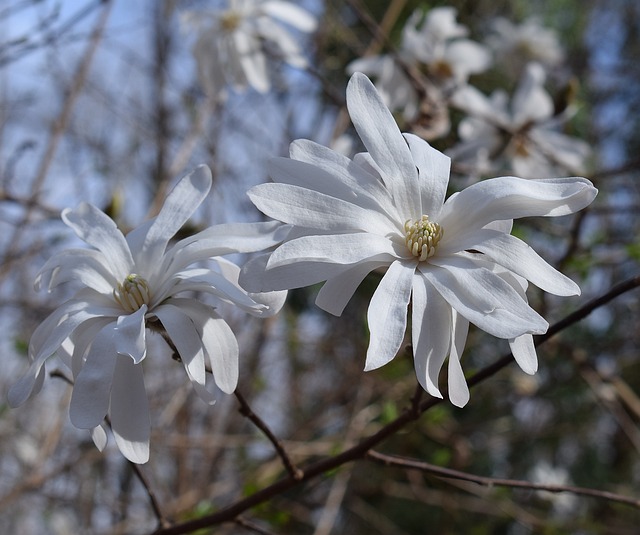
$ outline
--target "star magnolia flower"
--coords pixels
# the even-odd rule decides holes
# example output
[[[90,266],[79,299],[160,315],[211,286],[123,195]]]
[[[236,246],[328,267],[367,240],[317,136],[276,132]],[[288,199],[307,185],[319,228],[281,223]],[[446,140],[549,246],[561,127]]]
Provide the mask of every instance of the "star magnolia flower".
[[[422,21],[423,15],[420,10],[414,12],[407,21],[403,29],[401,45],[398,56],[403,65],[398,64],[395,57],[391,55],[381,55],[362,58],[354,61],[346,68],[349,73],[361,72],[375,77],[377,88],[387,106],[393,110],[402,110],[406,120],[410,121],[416,118],[419,111],[420,99],[411,81],[405,72],[405,68],[411,68],[418,72],[425,71],[437,88],[448,90],[466,83],[470,75],[485,71],[491,65],[491,55],[486,47],[469,39],[464,38],[468,32],[467,28],[456,23],[456,9],[449,7],[439,7],[429,11]],[[448,130],[448,121],[441,129],[440,135],[445,134]],[[439,96],[434,94],[432,98]]]
[[[237,283],[237,275],[222,261],[221,273],[193,265],[218,255],[259,250],[278,243],[279,227],[271,223],[214,226],[168,247],[169,241],[201,204],[211,186],[211,172],[203,165],[181,180],[169,195],[158,216],[124,236],[111,219],[96,207],[85,203],[62,212],[63,222],[94,249],[71,249],[52,256],[36,278],[36,287],[45,286],[50,290],[62,283],[73,281],[83,286],[74,296],[48,316],[34,332],[30,342],[29,353],[32,363],[27,373],[9,391],[9,403],[17,407],[41,388],[45,374],[45,361],[56,352],[73,373],[74,384],[70,407],[71,422],[78,428],[91,429],[98,448],[105,447],[106,436],[100,426],[106,414],[110,414],[112,429],[119,449],[131,461],[141,463],[148,461],[150,427],[148,405],[143,378],[142,362],[147,354],[146,327],[164,331],[176,350],[197,393],[211,405],[215,397],[205,386],[207,361],[216,385],[227,394],[234,391],[238,378],[238,344],[231,329],[212,307],[192,298],[179,296],[183,292],[205,292],[256,315],[268,313],[267,307],[251,298]]]
[[[454,405],[463,406],[470,396],[459,361],[470,322],[494,336],[508,340],[515,358],[525,372],[534,373],[538,364],[531,334],[545,333],[549,324],[528,305],[524,292],[527,280],[556,295],[577,295],[580,291],[575,283],[549,265],[526,244],[510,234],[512,219],[527,216],[557,216],[570,214],[588,205],[598,192],[586,178],[533,180],[505,177],[483,181],[445,199],[449,175],[450,159],[411,133],[402,135],[389,111],[367,77],[358,72],[351,78],[347,90],[347,107],[355,127],[368,152],[357,155],[352,160],[305,139],[294,142],[290,150],[291,159],[279,158],[271,163],[270,173],[275,183],[258,185],[248,192],[253,203],[269,217],[294,225],[288,238],[267,257],[245,264],[239,281],[251,291],[295,288],[325,281],[315,303],[328,312],[339,316],[363,279],[373,270],[385,271],[368,307],[370,338],[365,369],[372,370],[392,361],[402,344],[407,322],[407,306],[412,310],[411,334],[417,378],[422,386],[433,396],[442,397],[437,380],[445,359],[449,356],[449,395]]]
[[[586,161],[590,154],[590,147],[586,142],[559,132],[558,127],[572,111],[554,117],[554,105],[551,97],[544,88],[545,72],[539,64],[532,63],[527,66],[510,103],[506,94],[501,91],[495,92],[491,97],[487,97],[471,85],[461,88],[452,97],[452,104],[470,115],[461,121],[458,131],[462,142],[446,152],[457,162],[474,165],[479,173],[486,173],[504,164],[517,175],[528,178],[553,176],[562,172],[583,173]]]
[[[249,86],[264,94],[271,88],[267,57],[275,58],[297,68],[304,68],[307,64],[299,45],[287,30],[282,23],[307,33],[314,31],[317,25],[315,18],[309,13],[298,6],[285,1],[271,0],[229,0],[227,9],[210,12],[191,12],[185,16],[187,23],[197,28],[199,33],[194,52],[201,82],[208,93],[214,95],[224,93],[225,86],[230,85],[241,92]]]

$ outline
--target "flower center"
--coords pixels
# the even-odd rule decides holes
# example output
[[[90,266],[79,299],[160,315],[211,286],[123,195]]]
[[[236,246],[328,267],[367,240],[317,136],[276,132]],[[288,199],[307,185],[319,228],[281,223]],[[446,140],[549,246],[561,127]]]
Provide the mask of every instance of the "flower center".
[[[119,283],[117,287],[113,292],[114,298],[121,306],[125,310],[129,312],[134,312],[141,308],[144,304],[149,304],[151,295],[147,281],[137,274],[129,274],[122,283]]]
[[[237,29],[242,19],[241,14],[233,10],[229,10],[222,14],[220,18],[221,28],[226,32],[231,32]]]
[[[423,261],[435,254],[437,246],[443,235],[443,230],[439,224],[434,222],[429,221],[429,216],[423,215],[418,221],[414,222],[410,219],[406,221],[404,225],[405,233],[405,241],[408,248],[414,256]]]

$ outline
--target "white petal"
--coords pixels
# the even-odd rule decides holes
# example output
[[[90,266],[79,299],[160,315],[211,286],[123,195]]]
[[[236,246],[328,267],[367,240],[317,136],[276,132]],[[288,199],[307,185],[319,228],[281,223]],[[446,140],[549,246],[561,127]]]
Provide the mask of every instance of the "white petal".
[[[100,424],[91,430],[91,436],[94,443],[97,449],[101,452],[103,451],[107,444],[108,440],[105,428],[104,429],[104,424]]]
[[[110,414],[113,434],[118,448],[127,459],[134,463],[140,464],[148,462],[149,457],[150,422],[149,411],[149,406],[144,383],[142,366],[134,364],[129,357],[117,356],[111,397]]]
[[[367,313],[367,318],[370,331],[370,341],[366,357],[365,371],[376,369],[391,361],[396,355],[402,343],[405,334],[407,318],[407,308],[411,294],[412,278],[415,271],[415,265],[405,264],[400,261],[396,261],[391,264],[373,295]]]
[[[209,192],[212,182],[211,173],[208,167],[201,165],[179,181],[167,197],[157,217],[153,219],[151,224],[140,227],[127,235],[127,240],[136,258],[136,266],[144,275],[148,275],[157,265],[160,261],[169,241],[188,220],[196,210]]]
[[[270,16],[288,24],[304,32],[313,32],[317,26],[317,21],[309,12],[289,2],[276,0],[270,0],[260,5],[261,10]]]
[[[587,179],[575,177],[551,179],[529,180],[512,177],[502,177],[481,181],[466,188],[446,201],[442,211],[439,223],[445,228],[445,234],[455,235],[470,228],[481,228],[493,221],[535,216],[558,216],[573,213],[589,205],[597,195],[597,190]]]
[[[485,228],[456,236],[452,241],[443,239],[438,250],[442,255],[473,249],[485,254],[487,258],[527,279],[540,288],[556,295],[567,296],[580,295],[580,290],[577,284],[551,266],[534,251],[529,245],[515,237],[495,230]]]
[[[454,310],[453,313],[451,350],[449,355],[448,376],[448,387],[450,400],[456,407],[464,407],[468,402],[470,397],[469,390],[460,362],[461,357],[465,346],[469,327],[469,322]]]
[[[394,230],[394,224],[380,211],[359,206],[359,199],[349,202],[311,190],[288,184],[271,183],[258,185],[249,190],[248,195],[256,207],[271,218],[302,227],[327,231],[347,232],[360,230],[381,235],[385,235]],[[372,204],[365,197],[365,204]]]
[[[129,356],[136,365],[145,358],[146,354],[145,319],[145,315],[148,307],[144,304],[141,308],[132,314],[120,316],[117,321],[116,332],[116,350],[118,354]]]
[[[512,101],[512,105],[513,121],[515,125],[520,126],[530,123],[540,122],[551,117],[553,113],[554,109],[553,99],[544,89],[545,74],[544,69],[540,64],[532,63],[526,66],[522,79],[515,92]]]
[[[114,325],[110,324],[100,331],[92,344],[84,364],[76,378],[72,393],[69,411],[71,422],[75,427],[83,429],[92,429],[101,423],[108,412],[117,357],[114,339]]]
[[[237,54],[237,58],[249,85],[254,89],[260,93],[266,93],[270,88],[270,82],[266,58],[262,50],[258,37],[241,31],[236,31],[232,36]]]
[[[81,203],[75,210],[65,209],[61,215],[62,220],[84,241],[98,250],[104,255],[105,262],[117,280],[122,280],[130,273],[133,266],[133,259],[125,238],[117,227],[113,220],[93,205],[86,203]]]
[[[201,337],[189,316],[180,307],[169,303],[180,304],[182,300],[175,299],[167,302],[153,310],[153,314],[157,316],[176,348],[195,391],[206,402],[212,405],[215,401],[214,395],[205,389],[206,373],[204,353]]]
[[[418,169],[419,174],[421,201],[421,214],[429,215],[431,219],[437,221],[445,199],[449,178],[451,161],[449,157],[432,147],[424,140],[412,134],[403,134],[409,146],[414,162]]]
[[[420,265],[419,267],[427,279],[449,303],[456,310],[464,317],[483,330],[499,338],[511,339],[526,333],[539,334],[546,332],[549,324],[529,306],[514,288],[497,275],[485,268],[477,266],[472,260],[460,256],[433,260],[426,266]]]
[[[419,203],[420,195],[417,170],[408,147],[398,128],[396,122],[369,79],[363,73],[355,73],[350,79],[347,89],[347,105],[351,119],[366,148],[382,171],[382,178],[400,209],[406,213],[405,217],[415,219],[421,216]]]
[[[90,287],[101,293],[111,293],[119,281],[114,276],[109,270],[106,260],[101,252],[89,249],[68,249],[51,257],[41,269],[36,277],[35,284],[36,290],[40,290],[43,285],[50,291],[59,284],[71,281],[81,285]]]
[[[268,268],[285,265],[301,261],[312,261],[324,263],[351,264],[367,260],[374,261],[382,261],[387,260],[391,262],[399,257],[392,241],[387,238],[365,233],[356,233],[352,234],[345,234],[310,236],[305,236],[284,243],[272,253],[267,266]]]
[[[376,269],[387,265],[387,263],[377,262],[361,262],[337,275],[327,279],[326,283],[322,287],[319,292],[316,299],[315,304],[322,309],[336,316],[340,316],[349,301],[361,283],[368,274]]]
[[[526,373],[532,375],[536,373],[538,366],[537,356],[532,335],[527,334],[514,338],[508,341],[513,355],[520,368]]]
[[[431,395],[439,398],[443,397],[439,389],[438,378],[443,364],[450,349],[451,337],[451,320],[452,310],[450,306],[424,277],[418,270],[414,275],[412,285],[412,341],[416,376],[421,386]]]

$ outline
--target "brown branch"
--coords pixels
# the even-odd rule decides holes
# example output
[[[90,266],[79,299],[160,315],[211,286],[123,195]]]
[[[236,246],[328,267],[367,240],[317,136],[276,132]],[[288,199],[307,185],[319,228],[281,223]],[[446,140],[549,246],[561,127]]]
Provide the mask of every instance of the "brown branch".
[[[227,522],[234,521],[240,514],[324,473],[337,468],[345,464],[365,457],[369,451],[417,418],[428,409],[443,402],[441,398],[433,398],[421,403],[417,412],[412,408],[407,409],[395,419],[374,434],[367,437],[354,446],[332,457],[326,458],[311,464],[304,470],[302,479],[297,480],[290,477],[278,481],[254,493],[215,513],[163,529],[157,530],[153,535],[180,535]],[[589,302],[574,312],[550,327],[546,334],[537,338],[536,345],[540,345],[554,335],[583,319],[596,309],[606,304],[617,297],[640,286],[640,275],[617,285],[605,294]],[[513,358],[510,354],[502,357],[495,363],[483,369],[468,380],[468,385],[472,387],[492,376],[512,362]]]
[[[547,491],[553,493],[569,492],[573,494],[587,496],[611,501],[640,508],[640,500],[634,498],[596,489],[563,485],[553,485],[532,483],[528,481],[486,477],[438,466],[421,461],[393,455],[387,455],[371,450],[366,455],[367,459],[389,466],[395,466],[415,470],[434,475],[440,478],[454,479],[472,482],[482,486],[491,487],[495,486],[526,489],[530,490]]]
[[[240,404],[239,412],[253,423],[257,427],[262,431],[272,444],[283,463],[291,478],[297,481],[301,481],[304,475],[302,471],[294,465],[280,440],[274,434],[269,427],[260,417],[255,414],[242,394],[237,388],[234,393]]]

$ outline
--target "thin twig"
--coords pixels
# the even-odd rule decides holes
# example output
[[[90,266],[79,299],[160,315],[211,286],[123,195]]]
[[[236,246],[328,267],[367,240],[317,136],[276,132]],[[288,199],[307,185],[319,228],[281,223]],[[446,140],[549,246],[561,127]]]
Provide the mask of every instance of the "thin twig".
[[[242,394],[236,389],[234,393],[240,404],[239,412],[253,423],[257,427],[262,431],[272,444],[282,461],[286,469],[289,473],[292,479],[299,481],[304,477],[304,473],[294,465],[281,442],[274,434],[269,427],[260,417],[255,414]]]
[[[307,466],[300,481],[292,478],[281,479],[215,513],[156,531],[153,535],[180,535],[227,522],[234,521],[240,514],[322,474],[348,463],[365,457],[369,451],[416,419],[426,410],[443,402],[442,398],[433,398],[421,403],[417,414],[412,408],[408,408],[395,419],[375,433],[363,439],[356,445],[334,456],[323,459]],[[536,345],[540,345],[554,335],[583,319],[596,309],[606,304],[617,297],[640,286],[640,275],[617,285],[604,295],[589,302],[562,320],[550,327],[546,334],[537,338]],[[483,369],[468,380],[469,387],[473,387],[504,368],[514,360],[510,354],[501,358],[495,363]]]
[[[486,477],[438,466],[421,461],[393,455],[387,455],[371,450],[367,453],[366,458],[389,466],[396,466],[428,473],[443,478],[454,479],[472,482],[482,486],[491,487],[495,486],[526,489],[530,490],[547,491],[553,493],[569,492],[569,493],[603,499],[640,508],[640,500],[610,492],[595,489],[563,485],[557,485],[539,484],[527,481]]]
[[[236,524],[245,528],[251,531],[260,535],[273,535],[273,533],[252,522],[239,517],[234,520]]]

